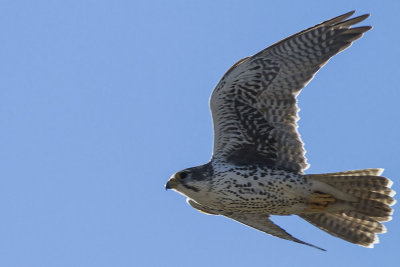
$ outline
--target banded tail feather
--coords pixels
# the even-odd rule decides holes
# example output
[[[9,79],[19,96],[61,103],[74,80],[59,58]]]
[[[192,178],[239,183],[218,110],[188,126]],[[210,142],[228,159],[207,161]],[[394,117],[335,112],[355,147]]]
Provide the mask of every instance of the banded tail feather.
[[[396,193],[391,189],[392,183],[391,179],[381,176],[383,169],[365,169],[351,171],[311,175],[307,175],[311,180],[324,183],[348,196],[345,200],[341,195],[337,194],[332,196],[337,199],[333,205],[323,212],[319,213],[309,213],[299,214],[299,216],[315,226],[332,235],[353,243],[366,247],[370,247],[379,242],[377,234],[386,233],[386,227],[381,223],[391,220],[391,216],[393,212],[392,206],[396,201],[393,197]],[[350,201],[347,199],[354,199]]]

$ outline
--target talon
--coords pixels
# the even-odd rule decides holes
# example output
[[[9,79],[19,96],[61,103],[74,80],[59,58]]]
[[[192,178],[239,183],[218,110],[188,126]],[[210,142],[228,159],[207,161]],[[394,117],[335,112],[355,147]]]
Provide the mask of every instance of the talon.
[[[320,212],[326,209],[332,205],[336,200],[335,198],[328,194],[317,193],[313,193],[308,202],[307,206],[305,210],[307,212]]]

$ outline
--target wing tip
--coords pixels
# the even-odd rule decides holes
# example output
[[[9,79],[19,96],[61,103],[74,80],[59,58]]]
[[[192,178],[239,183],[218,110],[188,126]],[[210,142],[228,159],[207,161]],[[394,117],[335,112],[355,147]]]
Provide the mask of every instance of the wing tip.
[[[333,18],[321,23],[321,25],[339,25],[344,24],[342,25],[350,26],[358,23],[363,21],[369,17],[370,15],[370,13],[368,13],[358,16],[351,18],[350,17],[355,14],[356,10],[352,10],[352,11],[346,13]]]

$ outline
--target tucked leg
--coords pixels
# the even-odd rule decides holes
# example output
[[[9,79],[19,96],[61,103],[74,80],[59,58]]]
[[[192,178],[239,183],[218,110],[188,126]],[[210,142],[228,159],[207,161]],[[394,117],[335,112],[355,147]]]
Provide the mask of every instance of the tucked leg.
[[[307,206],[305,210],[305,212],[319,212],[323,211],[332,205],[332,204],[336,202],[336,199],[330,195],[322,193],[317,192],[312,194],[308,201]]]

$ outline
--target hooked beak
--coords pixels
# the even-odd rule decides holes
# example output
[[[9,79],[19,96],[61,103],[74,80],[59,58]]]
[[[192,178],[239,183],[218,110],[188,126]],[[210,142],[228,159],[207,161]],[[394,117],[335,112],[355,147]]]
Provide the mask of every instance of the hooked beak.
[[[170,178],[166,184],[165,187],[166,190],[171,189],[177,188],[176,187],[178,184],[178,182],[176,178]]]

